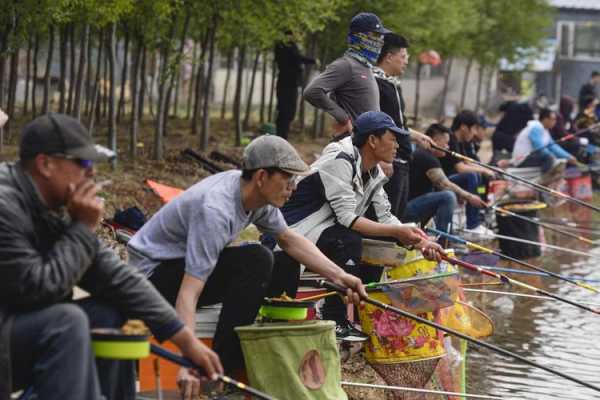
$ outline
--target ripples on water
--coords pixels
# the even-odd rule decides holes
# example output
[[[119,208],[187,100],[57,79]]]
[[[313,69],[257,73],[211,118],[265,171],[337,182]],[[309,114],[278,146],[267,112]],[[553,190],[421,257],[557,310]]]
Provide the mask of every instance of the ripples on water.
[[[500,296],[493,294],[481,294],[468,293],[467,298],[487,313],[495,323],[495,334],[486,341],[517,353],[535,362],[600,386],[600,316],[557,301],[514,297],[508,297],[514,304],[512,311],[507,307],[495,308],[490,305]],[[543,400],[548,399],[568,399],[579,400],[600,398],[600,393],[540,370],[470,345],[467,366],[467,392],[501,396],[507,399]],[[579,257],[553,251],[544,253],[542,257],[531,261],[535,264],[558,273],[600,280],[600,251],[597,258]],[[551,278],[528,277],[524,275],[510,275],[513,277],[573,300],[600,303],[600,296],[562,281]],[[580,245],[574,240],[564,241],[546,232],[547,242],[575,249],[587,251],[586,245]],[[595,287],[600,287],[600,283],[594,283]]]

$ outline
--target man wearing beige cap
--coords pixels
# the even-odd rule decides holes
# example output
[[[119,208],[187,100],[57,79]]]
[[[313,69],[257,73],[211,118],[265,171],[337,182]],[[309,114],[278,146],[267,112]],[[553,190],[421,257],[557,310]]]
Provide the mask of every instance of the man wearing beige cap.
[[[226,247],[252,222],[262,232],[274,237],[284,253],[318,274],[351,289],[348,294],[354,302],[358,302],[358,293],[366,294],[359,279],[345,272],[321,253],[311,241],[289,229],[279,209],[289,198],[295,188],[294,175],[306,175],[310,170],[292,146],[284,139],[276,136],[264,135],[252,141],[244,150],[242,171],[236,170],[223,172],[204,179],[190,188],[159,210],[129,242],[130,263],[139,268],[176,309],[187,326],[193,328],[197,306],[223,303],[214,341],[214,349],[219,355],[226,371],[231,372],[244,365],[239,341],[234,331],[235,327],[252,323],[264,297],[296,292],[299,274],[298,264],[278,263],[270,250],[259,244],[250,244],[234,247]],[[199,393],[199,383],[185,370],[181,370],[177,379],[183,392]]]

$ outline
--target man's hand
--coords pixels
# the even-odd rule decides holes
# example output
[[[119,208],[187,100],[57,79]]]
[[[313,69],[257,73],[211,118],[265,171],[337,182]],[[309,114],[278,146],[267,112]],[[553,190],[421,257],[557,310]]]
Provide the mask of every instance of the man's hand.
[[[567,160],[567,162],[570,166],[571,165],[577,166],[578,164],[578,162],[576,158],[572,157]]]
[[[401,225],[397,227],[395,238],[400,242],[405,245],[415,245],[425,239],[428,239],[427,235],[420,229],[410,224],[405,225]]]
[[[196,365],[204,369],[207,377],[213,380],[216,380],[220,374],[223,374],[223,368],[218,355],[212,350],[199,340],[195,338],[191,329],[187,327],[185,327],[177,332],[171,339],[177,346],[183,355],[189,359]],[[185,377],[184,373],[180,371],[180,376]]]
[[[416,144],[419,147],[426,150],[430,150],[433,144],[434,146],[435,144],[432,139],[428,136],[422,133],[412,130],[411,131],[411,138]]]
[[[496,175],[495,172],[489,169],[485,168],[486,169],[482,169],[481,173],[491,179],[494,179]]]
[[[199,400],[201,392],[201,383],[200,379],[195,376],[186,368],[180,368],[177,375],[176,382],[182,399],[187,400]]]
[[[473,194],[469,195],[466,199],[471,206],[478,208],[486,208],[487,204],[477,195]]]
[[[441,261],[441,256],[444,252],[443,248],[435,242],[428,239],[424,239],[414,247],[418,248],[421,251],[425,258],[429,260],[433,260],[438,262]]]
[[[332,126],[333,134],[334,138],[342,134],[346,133],[350,133],[353,131],[353,127],[352,123],[350,119],[347,119],[345,122],[341,123],[337,121],[334,122]]]
[[[100,223],[104,210],[104,201],[96,196],[99,189],[93,180],[89,179],[76,186],[70,183],[68,190],[66,207],[68,212],[72,219],[80,222],[84,224],[94,231]]]
[[[345,301],[354,303],[355,305],[359,305],[361,298],[368,296],[362,282],[359,278],[347,273],[343,273],[338,277],[333,280],[333,282],[345,288],[347,288]]]

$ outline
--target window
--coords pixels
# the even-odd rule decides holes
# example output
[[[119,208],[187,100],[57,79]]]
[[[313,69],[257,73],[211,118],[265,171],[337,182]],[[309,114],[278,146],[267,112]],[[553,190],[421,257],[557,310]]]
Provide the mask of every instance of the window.
[[[559,26],[560,32],[560,56],[564,57],[568,57],[570,56],[569,52],[570,44],[570,26],[567,24],[562,24],[562,22]]]
[[[577,24],[575,27],[574,50],[573,54],[575,57],[596,58],[600,58],[600,42],[597,37],[600,37],[600,23],[591,23]]]

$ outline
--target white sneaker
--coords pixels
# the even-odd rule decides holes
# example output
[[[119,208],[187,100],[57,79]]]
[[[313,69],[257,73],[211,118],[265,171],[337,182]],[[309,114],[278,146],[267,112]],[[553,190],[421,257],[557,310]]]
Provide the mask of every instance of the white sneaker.
[[[490,240],[494,238],[495,236],[495,232],[481,224],[475,228],[471,229],[465,229],[464,231],[479,240]]]

